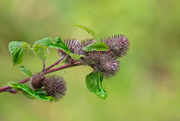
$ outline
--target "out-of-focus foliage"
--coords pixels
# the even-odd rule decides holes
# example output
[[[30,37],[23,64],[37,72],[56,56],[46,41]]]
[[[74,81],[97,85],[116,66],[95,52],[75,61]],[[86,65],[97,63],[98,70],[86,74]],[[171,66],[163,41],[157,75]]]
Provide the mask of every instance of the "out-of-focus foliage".
[[[11,67],[11,58],[7,48],[10,41],[26,41],[31,45],[36,41],[47,36],[53,38],[59,36],[63,39],[70,38],[76,38],[80,40],[93,37],[85,31],[71,25],[75,23],[87,26],[95,31],[101,37],[107,37],[116,34],[125,34],[129,39],[131,43],[126,56],[120,60],[120,69],[117,75],[113,78],[107,80],[103,80],[103,87],[106,91],[108,96],[105,100],[99,99],[94,95],[89,93],[86,87],[85,80],[85,76],[93,70],[85,66],[72,68],[57,72],[59,74],[64,77],[67,82],[67,96],[58,103],[49,103],[36,100],[30,100],[20,94],[13,95],[8,93],[0,93],[0,121],[55,121],[59,120],[72,121],[149,121],[179,121],[180,119],[180,63],[180,15],[180,1],[176,0],[111,0],[107,1],[101,0],[97,1],[93,0],[53,0],[49,1],[39,0],[1,0],[0,5],[0,85],[10,81],[18,81],[27,77],[19,71],[18,66]],[[33,72],[39,72],[42,68],[41,62],[38,57],[29,52],[28,54],[24,54],[24,58],[23,65]],[[58,57],[55,50],[49,50],[50,56],[47,60],[47,66],[56,61]]]

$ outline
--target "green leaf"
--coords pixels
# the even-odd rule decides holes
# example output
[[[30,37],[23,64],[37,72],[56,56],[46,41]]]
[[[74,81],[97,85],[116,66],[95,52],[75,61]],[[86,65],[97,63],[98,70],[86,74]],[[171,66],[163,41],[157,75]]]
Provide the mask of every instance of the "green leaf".
[[[82,48],[82,50],[87,51],[107,51],[108,49],[108,47],[105,43],[101,42],[94,42]]]
[[[12,66],[16,65],[21,63],[23,60],[22,56],[23,58],[23,49],[30,49],[30,47],[28,43],[27,42],[15,41],[11,41],[9,44],[9,50],[12,57],[12,59],[13,65]]]
[[[30,45],[26,42],[23,42],[23,49],[31,50],[31,49]]]
[[[35,44],[38,44],[43,45],[49,47],[51,45],[53,45],[52,41],[50,37],[45,37],[47,38],[44,38],[41,40],[36,41]]]
[[[60,37],[56,37],[54,40],[54,45],[51,47],[55,48],[60,49],[68,54],[68,53],[71,54],[71,52],[67,44],[66,43],[62,41]]]
[[[9,50],[12,57],[12,59],[13,65],[12,66],[19,64],[20,63],[24,60],[22,59],[23,55],[23,48],[24,42],[16,41],[11,41],[9,44]]]
[[[43,45],[49,48],[53,48],[60,49],[66,53],[74,59],[77,60],[82,57],[84,56],[82,55],[80,55],[72,53],[71,52],[66,43],[62,41],[60,37],[56,37],[54,40],[54,41],[53,43],[51,39],[47,37],[48,38],[41,39],[43,40],[39,40],[36,42],[34,43],[37,44]]]
[[[74,25],[81,28],[82,29],[86,31],[92,35],[95,39],[96,40],[98,41],[96,42],[100,42],[99,36],[91,29],[85,26],[77,24],[72,24]]]
[[[46,56],[44,52],[44,51],[46,48],[46,46],[38,45],[34,45],[33,48],[34,52],[45,62],[46,58]]]
[[[62,43],[67,44],[65,43],[64,43],[60,37],[56,37],[54,40],[54,42],[58,43]]]
[[[23,48],[19,48],[15,51],[14,52],[13,54],[12,52],[12,59],[13,65],[12,66],[19,64],[22,62],[23,62]]]
[[[32,72],[30,70],[23,66],[20,66],[20,71],[30,77],[32,76]]]
[[[60,37],[56,37],[54,40],[55,43],[53,44],[55,45],[50,47],[60,49],[66,53],[74,59],[77,60],[82,57],[84,56],[82,55],[80,55],[72,53],[71,52],[69,48],[66,43],[62,41]]]
[[[45,101],[58,101],[56,99],[50,96],[48,96],[43,93],[41,93],[37,92],[26,85],[22,84],[21,84],[17,82],[11,81],[13,82],[6,83],[5,85],[9,86],[16,90],[21,92],[29,98],[32,99],[39,99]]]
[[[42,90],[38,88],[35,90],[38,94],[40,94],[46,96],[46,93]]]
[[[95,94],[101,98],[105,99],[107,96],[106,92],[104,91],[101,84],[103,79],[103,77],[101,73],[99,72],[92,72],[86,76],[86,85],[89,91]]]

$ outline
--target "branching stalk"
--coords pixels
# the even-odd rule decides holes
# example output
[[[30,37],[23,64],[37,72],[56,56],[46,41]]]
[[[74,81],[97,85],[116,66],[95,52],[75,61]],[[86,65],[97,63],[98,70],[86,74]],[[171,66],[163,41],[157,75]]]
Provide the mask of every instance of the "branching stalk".
[[[64,56],[61,57],[61,58],[56,61],[56,62],[45,69],[46,71],[50,69],[56,65],[58,65],[64,58]]]
[[[53,64],[47,68],[43,71],[42,72],[43,75],[57,71],[59,71],[59,70],[67,68],[77,66],[81,64],[78,62],[77,62],[73,64],[71,62],[67,64],[61,66],[51,69],[53,67],[58,64],[59,64],[60,61],[64,59],[64,57],[62,57]],[[9,86],[5,86],[0,88],[0,93],[3,92],[11,92],[9,93],[15,94],[16,93],[15,90],[11,90],[11,87]],[[28,78],[24,79],[18,82],[19,83],[24,83],[29,81],[30,79],[31,78]]]

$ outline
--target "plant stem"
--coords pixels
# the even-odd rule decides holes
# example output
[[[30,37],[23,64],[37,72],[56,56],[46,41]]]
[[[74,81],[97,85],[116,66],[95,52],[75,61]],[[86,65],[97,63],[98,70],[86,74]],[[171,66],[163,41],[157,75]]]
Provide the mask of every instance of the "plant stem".
[[[61,58],[53,64],[43,71],[42,72],[44,75],[50,73],[61,70],[62,69],[68,68],[71,67],[80,65],[80,63],[79,62],[73,63],[75,64],[69,63],[62,66],[57,67],[52,69],[49,68],[51,68],[59,63],[62,59],[63,58]],[[15,90],[11,90],[11,87],[9,86],[5,86],[0,88],[0,93],[3,92],[11,92],[9,93],[15,94],[16,93]],[[27,79],[24,79],[18,82],[19,83],[24,83],[30,80],[30,78],[25,78]]]
[[[0,92],[3,92],[9,90],[7,89],[11,89],[11,87],[9,86],[5,86],[0,88]],[[24,79],[18,82],[19,83],[24,83],[28,81],[29,81],[30,78],[25,78],[27,79]],[[11,92],[10,90],[9,92]]]
[[[58,67],[48,70],[44,71],[43,74],[51,73],[55,71],[56,71],[67,68],[74,66],[80,65],[79,62],[77,62],[73,64],[71,63],[66,64],[62,66]]]
[[[42,59],[43,66],[42,73],[45,69],[45,63]]]
[[[60,61],[64,59],[64,56],[61,57],[61,58],[56,61],[56,62],[45,69],[46,71],[50,69],[56,65],[57,65],[61,62]]]

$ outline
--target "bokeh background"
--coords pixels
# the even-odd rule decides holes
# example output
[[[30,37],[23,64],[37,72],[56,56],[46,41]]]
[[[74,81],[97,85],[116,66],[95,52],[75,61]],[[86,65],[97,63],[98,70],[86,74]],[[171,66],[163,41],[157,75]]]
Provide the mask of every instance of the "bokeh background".
[[[25,41],[32,44],[36,41],[45,37],[49,37],[54,38],[59,36],[63,39],[70,38],[75,38],[81,40],[93,37],[78,27],[72,26],[75,23],[87,26],[95,31],[102,37],[108,37],[117,34],[123,34],[128,37],[131,44],[126,56],[120,59],[120,68],[116,76],[110,79],[103,81],[103,86],[108,95],[106,100],[101,99],[87,91],[85,83],[85,76],[93,70],[86,66],[71,68],[54,73],[64,77],[67,82],[67,94],[60,102],[56,103],[45,102],[38,100],[31,100],[20,94],[0,93],[0,121],[180,121],[180,1],[176,0],[48,0],[0,0],[0,85],[10,81],[18,81],[27,77],[20,72],[18,66],[11,67],[11,58],[8,49],[8,42],[15,40]],[[30,69],[33,73],[37,73],[43,68],[40,60],[30,52],[25,52],[23,65]],[[47,61],[47,66],[59,59],[55,50],[50,50]]]

